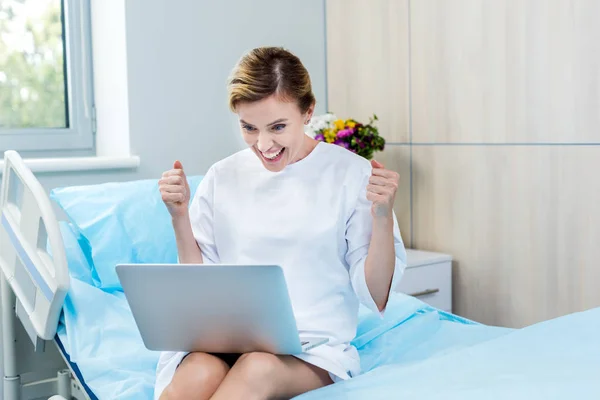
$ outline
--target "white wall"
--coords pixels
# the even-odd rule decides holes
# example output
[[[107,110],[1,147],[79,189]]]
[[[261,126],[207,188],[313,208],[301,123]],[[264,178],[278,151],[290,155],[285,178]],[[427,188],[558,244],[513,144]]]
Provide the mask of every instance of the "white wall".
[[[175,158],[180,158],[184,166],[195,172],[204,172],[212,162],[227,155],[241,146],[239,130],[234,130],[232,115],[227,109],[226,80],[232,67],[244,51],[259,45],[283,45],[297,54],[305,63],[312,75],[317,97],[324,106],[325,82],[324,8],[322,0],[302,1],[304,2],[273,0],[249,1],[232,0],[218,1],[153,1],[151,6],[144,0],[126,2],[129,68],[130,112],[133,151],[143,156],[141,176],[155,176],[170,165]],[[153,133],[162,137],[158,144],[149,139]]]

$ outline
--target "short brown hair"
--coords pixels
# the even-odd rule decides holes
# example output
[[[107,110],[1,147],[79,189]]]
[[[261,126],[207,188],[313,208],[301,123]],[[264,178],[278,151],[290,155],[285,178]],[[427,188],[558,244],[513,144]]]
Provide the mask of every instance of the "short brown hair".
[[[316,102],[312,89],[311,82],[308,72],[297,56],[280,47],[260,47],[252,50],[243,56],[238,62],[234,68],[228,82],[229,102],[230,109],[235,112],[236,106],[241,102],[249,102],[258,101],[275,94],[283,99],[295,101],[303,114]]]

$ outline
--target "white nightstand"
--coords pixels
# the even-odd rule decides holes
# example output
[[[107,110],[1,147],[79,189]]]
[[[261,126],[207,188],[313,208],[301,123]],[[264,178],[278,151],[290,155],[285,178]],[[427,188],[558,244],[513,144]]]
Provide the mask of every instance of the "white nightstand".
[[[450,255],[412,249],[407,249],[407,267],[399,285],[396,287],[396,291],[411,295],[418,298],[432,306],[445,311],[452,312],[452,258]]]

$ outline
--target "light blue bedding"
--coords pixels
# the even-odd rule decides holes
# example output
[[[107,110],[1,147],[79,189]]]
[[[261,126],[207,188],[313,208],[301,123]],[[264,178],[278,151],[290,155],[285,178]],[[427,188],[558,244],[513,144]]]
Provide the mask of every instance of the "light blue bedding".
[[[409,399],[452,400],[508,399],[515,400],[600,398],[600,307],[534,325],[488,341],[457,351],[438,356],[423,358],[410,363],[400,362],[384,366],[351,380],[297,397],[297,400]],[[405,330],[405,325],[398,330]]]
[[[59,329],[58,334],[72,361],[78,365],[88,385],[99,399],[152,399],[158,353],[145,349],[123,293],[117,290],[109,292],[73,278],[72,283],[64,309],[64,317]],[[489,327],[454,318],[450,315],[440,312],[409,296],[397,294],[391,300],[385,319],[381,320],[366,309],[361,309],[360,332],[355,340],[362,358],[362,367],[367,371],[383,365],[395,364],[406,365],[490,340],[508,333],[507,329]]]
[[[511,390],[542,390],[559,386],[557,390],[569,388],[577,394],[577,382],[589,389],[591,373],[600,378],[599,312],[577,315],[554,322],[518,331],[481,325],[434,309],[411,297],[397,294],[391,298],[384,320],[361,307],[358,331],[353,343],[359,350],[364,375],[302,396],[304,400],[331,399],[423,398],[490,398],[491,391],[502,393]],[[145,349],[115,273],[116,263],[155,262],[176,262],[176,248],[168,214],[160,199],[156,181],[142,181],[60,189],[52,191],[52,197],[64,210],[72,221],[61,224],[70,269],[71,281],[58,334],[72,361],[77,364],[87,384],[99,399],[152,399],[158,353]],[[536,385],[525,386],[524,373],[531,375]],[[193,192],[202,177],[192,177],[190,186]],[[571,371],[565,371],[559,363],[563,357]],[[595,368],[591,363],[594,356],[598,362]]]
[[[114,267],[120,263],[149,263],[158,262],[173,263],[177,261],[176,243],[170,216],[160,196],[157,180],[139,180],[128,182],[118,182],[94,185],[59,188],[51,191],[50,196],[66,214],[72,223],[72,229],[63,229],[63,235],[69,233],[76,238],[68,237],[70,243],[76,240],[82,249],[80,254],[74,244],[71,248],[75,253],[70,256],[77,258],[78,278],[100,288],[108,290],[122,289]],[[188,177],[192,198],[203,176]]]

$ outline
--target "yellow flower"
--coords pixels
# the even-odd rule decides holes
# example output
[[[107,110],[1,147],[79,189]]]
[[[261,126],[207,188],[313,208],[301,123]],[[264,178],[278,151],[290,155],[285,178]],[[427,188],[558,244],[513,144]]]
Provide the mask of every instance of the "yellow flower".
[[[336,133],[330,129],[328,129],[324,131],[324,137],[326,142],[328,143],[332,143],[334,142],[336,137]]]
[[[344,129],[345,125],[343,120],[339,119],[334,122],[335,129],[339,131],[340,130]]]
[[[347,120],[346,122],[346,126],[351,129],[355,127],[356,125],[356,123],[350,120]]]

